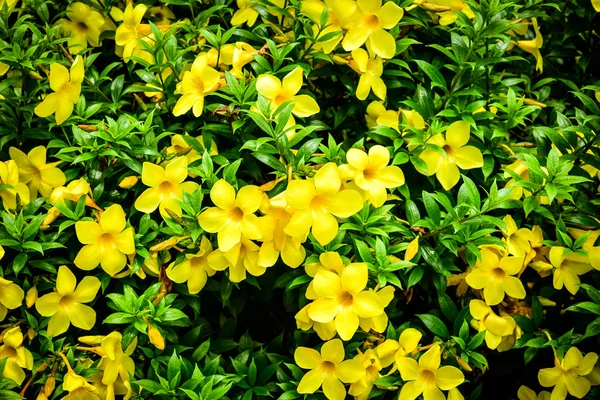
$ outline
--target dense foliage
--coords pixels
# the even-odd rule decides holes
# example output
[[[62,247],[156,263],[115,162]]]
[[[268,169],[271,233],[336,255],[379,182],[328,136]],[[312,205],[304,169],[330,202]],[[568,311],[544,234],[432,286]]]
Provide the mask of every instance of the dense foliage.
[[[600,278],[600,175],[600,0],[499,0],[144,0],[133,3],[116,0],[0,0],[0,321],[0,399],[239,399],[394,398],[414,400],[599,398]]]

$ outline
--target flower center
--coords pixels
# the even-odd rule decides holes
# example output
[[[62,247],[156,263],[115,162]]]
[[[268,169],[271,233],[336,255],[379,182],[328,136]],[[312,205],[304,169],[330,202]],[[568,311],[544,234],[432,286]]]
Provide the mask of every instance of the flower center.
[[[86,32],[88,29],[87,25],[85,23],[81,22],[77,22],[76,25],[78,30]]]
[[[170,194],[174,191],[175,187],[175,185],[169,181],[163,181],[163,182],[159,184],[158,189],[162,194]]]
[[[499,268],[494,268],[491,273],[494,279],[501,280],[505,278],[506,277],[506,273],[503,269]]]
[[[67,311],[75,304],[74,297],[71,295],[65,295],[67,296],[63,296],[60,301],[60,306],[62,309],[66,309]]]
[[[449,161],[454,161],[453,152],[453,150],[451,146],[449,145],[445,145],[444,147],[443,145],[443,149],[446,153]]]
[[[375,169],[371,168],[368,168],[364,170],[363,173],[364,178],[368,180],[372,180],[376,178],[377,172]]]
[[[321,365],[321,367],[322,371],[326,374],[333,374],[335,371],[335,364],[332,362],[328,361],[324,361]]]
[[[290,97],[284,94],[279,94],[274,100],[276,106],[278,106],[290,100]]]
[[[435,384],[435,373],[429,370],[424,369],[420,371],[420,375],[419,377],[422,382],[427,385],[431,385]]]
[[[100,236],[99,236],[96,243],[103,247],[112,247],[113,245],[113,241],[112,234],[108,233],[105,233]]]
[[[238,207],[236,207],[232,209],[230,213],[230,217],[233,221],[237,222],[241,221],[244,216],[244,212]]]
[[[379,20],[377,16],[375,15],[368,15],[370,16],[366,16],[364,20],[364,25],[369,29],[377,29],[379,26]]]
[[[353,297],[351,293],[347,291],[342,291],[338,296],[338,303],[344,307],[348,307],[352,305],[353,301]]]

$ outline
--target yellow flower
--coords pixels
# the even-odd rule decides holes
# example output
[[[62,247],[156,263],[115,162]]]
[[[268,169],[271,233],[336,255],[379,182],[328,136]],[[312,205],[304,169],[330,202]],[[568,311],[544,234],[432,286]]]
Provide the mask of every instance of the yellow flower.
[[[566,255],[564,253],[566,249],[563,247],[555,246],[550,249],[549,256],[549,261],[554,268],[553,273],[553,285],[555,289],[559,290],[563,288],[563,285],[573,296],[579,289],[580,280],[579,276],[588,272],[593,268],[587,263],[582,261],[573,253]]]
[[[124,46],[123,53],[123,57],[127,60],[134,54],[150,62],[154,61],[152,55],[146,51],[138,40],[139,38],[147,42],[154,41],[154,37],[151,33],[149,24],[140,24],[147,10],[147,6],[143,4],[139,4],[134,7],[129,1],[123,14],[122,22],[116,30],[115,35],[115,41],[118,46]]]
[[[309,316],[308,311],[311,304],[308,304],[300,310],[295,316],[297,327],[302,330],[306,331],[312,328],[318,335],[320,339],[326,341],[332,339],[336,334],[335,322],[333,320],[327,323],[321,323],[313,321]]]
[[[93,308],[83,304],[93,301],[101,285],[99,279],[93,276],[87,276],[76,286],[76,276],[65,266],[60,266],[56,280],[56,287],[55,292],[44,295],[37,300],[35,305],[38,312],[45,317],[51,317],[47,329],[48,335],[54,337],[66,332],[71,324],[83,330],[89,330],[94,326],[96,318],[96,314]]]
[[[105,25],[105,21],[103,15],[90,6],[80,2],[74,2],[67,7],[66,12],[67,19],[61,19],[56,23],[60,24],[60,32],[70,37],[68,44],[69,52],[72,54],[78,53],[86,49],[89,43],[92,47],[97,47],[101,44],[99,38]]]
[[[237,283],[246,279],[247,272],[254,276],[259,276],[265,273],[266,269],[258,264],[259,251],[259,247],[251,241],[242,236],[240,242],[233,246],[232,248],[225,252],[218,249],[212,252],[208,257],[208,263],[211,268],[218,271],[229,269],[229,278],[231,282]]]
[[[531,389],[523,385],[519,387],[517,395],[519,400],[551,400],[551,393],[546,391],[541,391],[538,395]]]
[[[354,396],[355,400],[367,400],[371,392],[375,382],[382,377],[380,373],[382,366],[377,354],[373,349],[368,349],[365,353],[361,353],[358,349],[356,350],[360,353],[354,358],[362,364],[366,371],[365,376],[356,382],[351,384],[348,393],[353,396]]]
[[[237,42],[233,51],[233,55],[232,68],[231,73],[239,79],[243,77],[242,68],[246,65],[254,60],[254,55],[259,54],[259,50],[254,49],[251,45],[243,42]]]
[[[31,370],[33,366],[33,357],[31,352],[23,346],[23,335],[19,327],[13,327],[4,332],[3,339],[3,343],[0,347],[0,359],[7,359],[3,374],[4,377],[14,380],[18,385],[22,384],[25,378],[25,373],[23,369]]]
[[[495,314],[488,304],[482,301],[476,299],[470,301],[469,306],[470,313],[473,317],[472,324],[479,332],[486,330],[485,338],[486,344],[492,350],[497,348],[505,338],[513,333],[516,327],[516,322],[511,316],[507,315],[501,317]]]
[[[406,120],[406,124],[411,126],[419,130],[423,131],[426,126],[424,119],[419,113],[418,111],[414,110],[401,110],[402,115]]]
[[[369,149],[368,155],[363,151],[359,149],[353,148],[348,151],[346,155],[348,164],[340,167],[345,171],[345,175],[352,176],[353,181],[358,187],[364,191],[364,199],[370,201],[373,206],[380,207],[385,203],[387,197],[387,193],[386,189],[394,188],[403,185],[405,181],[403,172],[398,166],[388,166],[390,159],[390,155],[388,149],[380,145],[375,145]]]
[[[301,4],[301,12],[312,18],[317,23],[312,25],[315,41],[312,48],[317,51],[321,50],[326,54],[331,53],[341,41],[343,36],[342,30],[349,27],[352,21],[352,17],[357,7],[357,2],[350,0],[326,0],[325,2],[318,0],[304,0]],[[325,23],[325,26],[320,26],[320,18],[326,7],[328,10],[328,19]],[[325,36],[335,32],[339,33],[326,40],[321,40]]]
[[[367,113],[366,117],[367,125],[370,128],[377,126],[384,126],[389,127],[399,132],[399,116],[398,112],[391,110],[387,110],[381,101],[372,101],[367,107]]]
[[[380,57],[388,59],[393,58],[395,54],[396,46],[394,38],[390,33],[386,31],[395,27],[403,16],[403,9],[399,7],[392,1],[387,1],[382,6],[382,0],[358,0],[358,6],[353,17],[355,24],[346,34],[342,43],[344,50],[349,51],[357,49],[368,41],[367,46],[371,47],[375,53]]]
[[[44,197],[49,197],[54,188],[62,186],[66,183],[66,178],[63,172],[56,166],[59,162],[46,164],[46,148],[43,146],[38,146],[31,150],[27,155],[19,149],[12,147],[9,150],[9,154],[18,166],[19,174],[19,180],[28,185],[31,198],[37,198],[38,192]]]
[[[15,210],[17,206],[17,196],[19,197],[19,201],[22,206],[30,202],[30,195],[29,188],[23,183],[19,181],[19,173],[17,165],[12,159],[4,162],[0,162],[0,185],[8,185],[0,188],[0,196],[2,199],[3,205],[5,210]]]
[[[309,316],[313,321],[325,323],[335,320],[335,326],[338,333],[343,340],[350,340],[359,326],[359,317],[364,318],[376,317],[384,313],[384,306],[379,296],[373,291],[365,290],[368,278],[368,266],[363,263],[354,263],[345,267],[340,275],[323,270],[317,272],[313,281],[313,288],[319,297],[313,301],[308,311]]]
[[[177,93],[183,94],[178,100],[173,110],[173,115],[178,116],[186,114],[191,108],[195,117],[199,117],[202,113],[204,106],[204,97],[218,89],[219,85],[220,75],[218,71],[208,65],[208,55],[205,53],[201,53],[195,58],[190,71],[185,71],[182,80],[178,85]]]
[[[531,249],[531,242],[535,242],[535,238],[531,230],[524,228],[518,229],[514,220],[511,215],[507,215],[503,218],[503,222],[506,224],[506,229],[500,229],[505,237],[506,246],[509,254],[519,257],[523,257],[529,253]]]
[[[199,184],[190,181],[184,182],[188,175],[187,160],[185,157],[179,157],[164,168],[160,166],[147,162],[143,162],[142,177],[142,181],[144,185],[149,186],[135,201],[135,208],[139,211],[146,213],[152,213],[158,208],[163,218],[168,217],[167,209],[177,215],[181,215],[182,211],[181,207],[178,202],[183,200],[183,192],[191,193],[199,189]]]
[[[304,375],[298,385],[297,391],[301,394],[312,394],[322,386],[326,398],[330,400],[344,400],[346,396],[346,390],[343,383],[355,383],[364,377],[366,373],[365,368],[360,361],[356,359],[344,361],[345,354],[342,342],[338,339],[334,339],[323,344],[320,354],[317,350],[304,347],[298,347],[294,354],[294,358],[297,365],[304,369],[312,370]]]
[[[398,341],[389,339],[377,346],[376,351],[383,367],[385,368],[392,364],[397,359],[401,359],[402,357],[406,357],[416,349],[422,337],[422,333],[413,328],[407,328],[402,331]]]
[[[13,282],[0,277],[0,321],[4,320],[6,316],[9,309],[15,309],[21,306],[23,300],[25,295],[23,289]],[[4,254],[4,250],[0,248],[0,260]]]
[[[240,25],[246,23],[250,28],[254,25],[258,16],[258,12],[252,7],[258,4],[257,2],[250,0],[236,0],[236,2],[238,9],[233,15],[230,22],[232,26]]]
[[[382,100],[386,99],[387,88],[384,82],[381,78],[383,71],[383,59],[372,54],[370,56],[365,49],[360,48],[352,51],[352,60],[347,64],[361,76],[356,90],[356,95],[359,100],[365,100],[368,96],[371,90],[372,90],[375,95]]]
[[[188,166],[195,161],[202,159],[203,154],[196,151],[193,147],[188,144],[184,138],[184,135],[173,135],[171,138],[171,146],[167,147],[166,152],[169,154],[174,154],[178,156],[185,156],[187,159]],[[217,144],[212,138],[210,148],[208,150],[210,157],[218,154]],[[204,149],[203,137],[201,135],[193,139]],[[195,176],[189,172],[190,178]],[[176,161],[175,159],[170,162]]]
[[[213,68],[221,67],[221,68],[225,69],[225,67],[230,66],[233,62],[233,56],[235,48],[234,44],[225,44],[218,49],[212,48],[207,52],[208,60],[208,65]]]
[[[259,218],[254,214],[259,208],[263,200],[264,194],[257,186],[250,185],[240,188],[236,196],[235,189],[226,181],[221,179],[211,188],[210,197],[215,207],[211,207],[200,214],[198,218],[199,223],[204,231],[217,234],[219,251],[227,252],[239,243],[242,238],[254,240],[262,237]]]
[[[153,18],[157,20],[155,25],[166,25],[170,23],[170,20],[174,20],[176,17],[172,10],[166,6],[155,6],[148,9],[145,15],[149,18]]]
[[[532,23],[534,28],[535,34],[535,38],[531,40],[521,40],[517,41],[517,46],[523,50],[535,56],[536,58],[536,68],[541,74],[543,71],[543,58],[540,51],[543,45],[543,38],[538,27],[537,18],[532,18]]]
[[[600,270],[600,246],[594,246],[597,240],[600,235],[600,230],[593,231],[589,231],[589,234],[588,238],[584,244],[583,243],[582,249],[587,251],[588,255],[587,259],[590,265],[596,270]],[[585,235],[588,231],[574,228],[568,228],[569,233],[573,236],[576,240]]]
[[[338,223],[335,217],[344,218],[350,217],[363,208],[362,196],[356,190],[341,190],[341,179],[336,163],[326,163],[311,180],[294,180],[289,183],[286,192],[286,197],[288,205],[297,210],[284,230],[288,235],[305,236],[312,227],[312,232],[316,240],[323,246],[331,242],[338,233]]]
[[[567,392],[573,396],[581,399],[589,392],[591,385],[589,381],[583,377],[591,372],[598,358],[598,354],[591,352],[584,357],[576,347],[571,347],[560,361],[555,354],[554,362],[556,367],[541,369],[538,374],[538,380],[543,387],[554,387],[551,398],[555,400],[564,400],[567,396]]]
[[[594,6],[595,11],[600,12],[600,0],[591,0],[592,4],[593,8]]]
[[[409,243],[407,247],[405,252],[404,261],[410,261],[417,255],[419,248],[419,237],[417,236]]]
[[[126,228],[126,216],[121,206],[117,204],[114,204],[109,207],[101,214],[99,219],[100,223],[89,221],[80,221],[76,222],[75,226],[77,238],[84,246],[78,253],[74,261],[75,265],[79,268],[86,271],[94,269],[100,264],[103,270],[110,275],[113,276],[126,266],[127,262],[127,255],[135,253],[134,232],[132,227]]]
[[[91,194],[90,185],[84,178],[81,178],[70,182],[66,187],[63,186],[54,188],[47,201],[52,204],[58,204],[65,205],[65,199],[75,202],[77,202],[81,196]],[[87,196],[86,201],[86,205],[91,206],[95,206],[95,204],[91,198],[92,197]]]
[[[444,366],[440,367],[441,359],[441,350],[439,345],[437,343],[419,358],[418,362],[411,358],[407,357],[402,357],[396,360],[402,379],[406,382],[402,387],[399,397],[399,400],[415,399],[423,393],[423,400],[432,400],[445,398],[441,390],[447,391],[455,388],[464,381],[464,375],[458,368],[451,366]]]
[[[124,178],[119,182],[119,187],[125,189],[129,189],[133,187],[137,184],[139,180],[139,176],[128,176]]]
[[[505,188],[509,188],[512,187],[511,196],[512,199],[520,200],[524,193],[527,198],[532,194],[520,186],[515,186],[516,181],[509,173],[505,171],[503,176],[506,178],[511,178],[505,183]],[[529,181],[529,169],[525,164],[523,160],[518,160],[513,163],[505,167],[505,170],[511,170],[519,176],[525,181]]]
[[[490,305],[498,305],[504,298],[505,294],[517,299],[525,299],[526,293],[522,283],[517,277],[513,276],[519,273],[523,264],[524,257],[503,257],[491,248],[481,248],[481,260],[477,261],[473,269],[465,278],[470,287],[477,289],[482,289],[486,303]]]
[[[97,367],[104,371],[102,378],[102,383],[109,386],[112,385],[116,386],[123,383],[131,393],[130,376],[135,373],[135,365],[133,359],[129,356],[133,353],[138,340],[134,340],[124,352],[122,348],[122,335],[115,331],[101,339],[101,347],[98,352],[103,357]],[[130,398],[129,394],[126,398]]]
[[[427,165],[427,176],[435,175],[445,190],[449,190],[459,182],[460,178],[460,174],[459,169],[466,169],[481,168],[483,165],[483,157],[481,151],[473,146],[466,146],[470,138],[470,125],[463,121],[457,121],[450,125],[446,132],[445,138],[441,134],[433,136],[427,143],[436,145],[442,148],[446,152],[446,157],[436,151],[428,149],[423,151],[419,157],[425,161]]]
[[[474,18],[475,16],[469,6],[462,0],[429,0],[425,1],[419,1],[419,4],[425,9],[429,11],[434,12],[439,16],[439,25],[449,25],[456,21],[458,17],[455,11],[459,11],[465,14],[470,18]]]
[[[65,67],[57,63],[50,64],[50,71],[49,80],[50,88],[55,92],[46,95],[42,103],[36,106],[34,111],[37,116],[44,118],[55,113],[56,124],[60,125],[73,113],[74,105],[78,102],[81,91],[81,85],[84,79],[84,70],[83,59],[78,55],[74,61],[70,71]]]
[[[97,389],[87,381],[87,379],[75,373],[75,372],[71,367],[66,357],[61,353],[59,353],[67,368],[67,372],[64,376],[62,385],[62,389],[70,393],[63,398],[63,400],[98,400],[101,398],[97,396]]]
[[[364,332],[369,332],[372,330],[376,332],[383,333],[386,329],[388,325],[388,317],[385,312],[374,317],[367,318],[359,317],[359,325]],[[368,289],[370,292],[374,292],[379,298],[384,308],[390,304],[394,297],[395,288],[389,285],[379,290]]]
[[[307,95],[297,95],[298,91],[301,89],[303,82],[303,70],[299,66],[285,76],[282,81],[272,75],[261,74],[256,81],[256,88],[259,94],[263,96],[266,100],[270,102],[272,106],[277,107],[288,101],[292,101],[294,105],[292,113],[299,117],[309,117],[319,112],[320,108],[315,99]]]
[[[328,271],[340,275],[345,267],[344,263],[338,252],[325,252],[319,255],[319,263],[307,263],[305,266],[305,271],[307,275],[314,278],[319,270]],[[320,296],[314,291],[314,279],[309,284],[306,291],[305,296],[308,300],[314,300]]]
[[[284,193],[273,198],[262,203],[261,210],[266,216],[259,218],[262,228],[262,242],[260,250],[258,264],[264,267],[268,267],[275,264],[280,255],[283,262],[292,268],[297,268],[304,260],[307,252],[301,244],[306,240],[306,236],[290,236],[283,231],[292,217],[293,211],[287,206]]]
[[[202,237],[199,253],[193,254],[186,254],[186,259],[182,262],[178,264],[173,263],[167,268],[166,273],[169,279],[177,283],[187,282],[188,288],[190,294],[198,294],[206,284],[208,276],[213,276],[216,272],[208,265],[208,256],[213,250],[211,243],[206,237]]]

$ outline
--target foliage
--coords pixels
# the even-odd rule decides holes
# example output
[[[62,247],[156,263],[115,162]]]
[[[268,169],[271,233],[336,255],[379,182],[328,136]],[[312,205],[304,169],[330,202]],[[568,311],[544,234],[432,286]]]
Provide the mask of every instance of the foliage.
[[[599,1],[493,0],[208,0],[46,2],[39,0],[0,0],[0,271],[0,337],[0,398],[13,399],[193,399],[312,398],[486,399],[598,398],[600,379],[597,350],[600,333],[600,231],[599,183],[600,155],[600,39],[598,35]]]

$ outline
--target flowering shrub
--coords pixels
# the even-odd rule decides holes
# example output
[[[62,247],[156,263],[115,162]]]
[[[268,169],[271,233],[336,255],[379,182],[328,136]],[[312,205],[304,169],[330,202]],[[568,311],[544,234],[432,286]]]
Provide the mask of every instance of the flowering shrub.
[[[526,0],[206,0],[80,0],[74,1],[0,0],[0,339],[0,399],[219,399],[386,398],[437,400],[600,398],[600,276],[600,181],[600,1]]]

